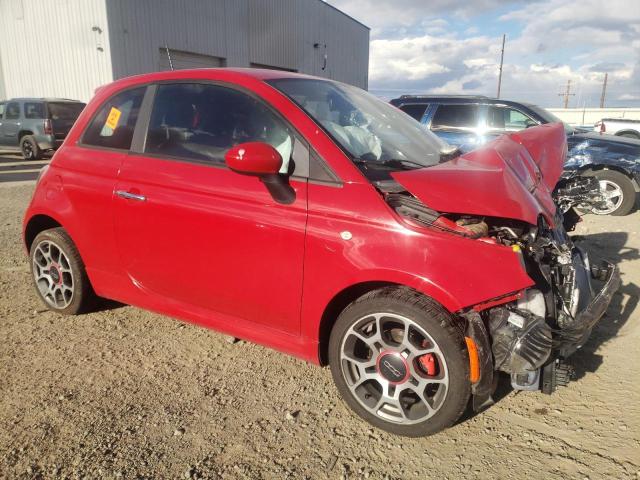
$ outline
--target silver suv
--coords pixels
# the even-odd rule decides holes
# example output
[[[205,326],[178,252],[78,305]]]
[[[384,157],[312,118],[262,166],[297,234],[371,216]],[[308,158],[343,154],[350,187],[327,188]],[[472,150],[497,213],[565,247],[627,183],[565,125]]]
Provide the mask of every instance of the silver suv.
[[[0,102],[0,151],[20,151],[26,160],[38,160],[44,152],[55,150],[60,146],[84,107],[84,103],[78,101],[65,99],[19,98]]]

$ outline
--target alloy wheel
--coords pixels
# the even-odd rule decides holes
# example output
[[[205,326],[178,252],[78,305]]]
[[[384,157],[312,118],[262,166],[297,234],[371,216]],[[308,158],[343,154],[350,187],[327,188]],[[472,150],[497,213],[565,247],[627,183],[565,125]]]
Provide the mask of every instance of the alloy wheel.
[[[41,295],[45,302],[54,308],[60,310],[65,308],[73,301],[74,287],[73,272],[68,258],[61,248],[53,242],[48,240],[43,240],[35,246],[33,258],[33,273],[36,285]]]
[[[438,345],[428,333],[415,322],[404,316],[388,313],[374,313],[361,318],[352,325],[343,338],[340,349],[340,363],[342,374],[351,393],[366,410],[385,421],[406,425],[422,422],[433,416],[444,404],[449,386],[449,379],[446,361]]]
[[[599,180],[600,190],[601,195],[605,198],[605,206],[601,208],[593,208],[593,213],[600,215],[605,215],[610,214],[619,208],[624,200],[624,194],[622,188],[617,184],[609,180]]]

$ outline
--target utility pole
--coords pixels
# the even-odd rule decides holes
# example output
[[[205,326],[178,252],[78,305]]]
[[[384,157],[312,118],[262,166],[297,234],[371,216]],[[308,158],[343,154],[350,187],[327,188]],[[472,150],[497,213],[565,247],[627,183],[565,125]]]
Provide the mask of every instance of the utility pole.
[[[501,57],[499,71],[499,75],[497,92],[497,96],[498,100],[500,98],[501,88],[502,75],[503,67],[504,52],[505,46],[506,34],[503,34],[502,42]]]
[[[601,97],[600,102],[600,108],[604,108],[605,102],[606,92],[608,76],[608,73],[605,73],[604,81],[603,84]]]
[[[564,97],[564,101],[563,101],[565,110],[567,107],[568,109],[568,103],[570,95],[571,96],[575,96],[575,94],[570,93],[571,83],[571,82],[570,78],[567,82],[567,84],[565,93],[559,93],[558,96],[562,96]]]

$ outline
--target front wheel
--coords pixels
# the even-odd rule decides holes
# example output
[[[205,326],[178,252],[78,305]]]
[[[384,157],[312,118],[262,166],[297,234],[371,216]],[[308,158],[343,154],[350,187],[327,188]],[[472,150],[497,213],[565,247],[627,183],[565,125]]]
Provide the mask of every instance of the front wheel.
[[[625,175],[617,171],[604,169],[585,173],[584,176],[592,176],[598,179],[600,186],[600,192],[604,197],[605,201],[604,205],[592,208],[592,213],[599,215],[604,215],[623,216],[629,214],[634,207],[636,199],[636,193],[632,181]]]
[[[390,287],[368,293],[348,306],[340,315],[331,333],[329,348],[329,361],[334,381],[345,402],[360,416],[375,426],[395,434],[413,437],[430,435],[450,426],[460,417],[467,405],[470,395],[469,362],[463,334],[454,324],[451,316],[435,302],[407,288]]]
[[[87,310],[93,303],[95,297],[82,260],[74,243],[63,228],[53,228],[39,233],[34,240],[30,249],[31,265],[32,274],[38,295],[48,308],[59,313],[73,315]]]

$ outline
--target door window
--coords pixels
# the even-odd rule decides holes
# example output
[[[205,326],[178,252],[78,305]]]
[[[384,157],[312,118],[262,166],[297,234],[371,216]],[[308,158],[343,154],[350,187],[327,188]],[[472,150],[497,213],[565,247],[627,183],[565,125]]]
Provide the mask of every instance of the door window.
[[[422,121],[421,120],[428,106],[427,104],[406,104],[398,107],[403,111],[418,121]]]
[[[24,106],[25,112],[25,118],[30,119],[44,119],[44,104],[40,102],[25,102]]]
[[[493,129],[511,131],[518,131],[538,124],[532,118],[513,108],[498,106],[489,106],[487,118],[487,124],[488,128]]]
[[[478,127],[479,111],[478,105],[464,104],[453,104],[451,105],[440,105],[437,110],[431,123],[431,130],[446,129],[474,129]]]
[[[262,102],[242,92],[218,85],[189,83],[159,85],[156,93],[145,146],[145,152],[212,164],[224,165],[224,156],[228,149],[238,144],[248,142],[264,142],[273,146],[282,155],[283,165],[279,173],[290,173],[290,161],[293,150],[294,137],[289,127],[272,111]]]
[[[6,108],[5,117],[7,119],[18,119],[20,115],[20,107],[19,103],[15,102],[12,102],[8,103]]]
[[[130,149],[134,130],[141,104],[147,87],[140,87],[122,92],[109,99],[100,109],[83,135],[82,143],[87,145],[126,150]]]

